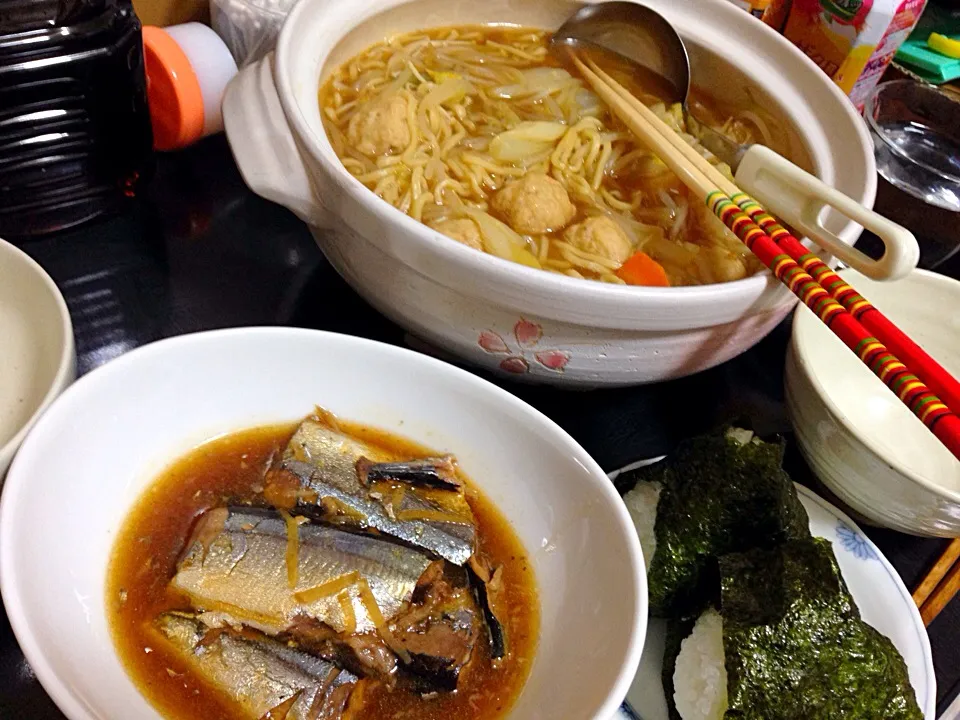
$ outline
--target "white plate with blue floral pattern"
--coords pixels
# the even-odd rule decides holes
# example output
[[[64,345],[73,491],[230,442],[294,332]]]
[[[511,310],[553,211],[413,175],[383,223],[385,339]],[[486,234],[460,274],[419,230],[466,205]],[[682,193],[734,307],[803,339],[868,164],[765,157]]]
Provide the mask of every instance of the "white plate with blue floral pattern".
[[[811,534],[830,540],[843,576],[861,612],[863,619],[892,640],[906,662],[918,702],[926,720],[935,720],[936,682],[928,636],[912,598],[896,571],[872,542],[848,516],[803,486],[797,485],[798,495],[808,514]],[[668,720],[667,704],[661,681],[661,673],[665,631],[665,621],[650,619],[640,666],[623,705],[614,720]],[[631,464],[625,470],[649,462]],[[612,479],[621,471],[610,473]]]

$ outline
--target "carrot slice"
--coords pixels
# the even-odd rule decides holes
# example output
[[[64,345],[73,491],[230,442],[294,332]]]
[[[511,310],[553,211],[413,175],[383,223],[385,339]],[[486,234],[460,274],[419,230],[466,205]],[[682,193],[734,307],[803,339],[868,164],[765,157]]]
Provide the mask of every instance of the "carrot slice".
[[[669,287],[670,283],[664,268],[644,252],[638,251],[625,261],[615,274],[628,284],[636,285]]]

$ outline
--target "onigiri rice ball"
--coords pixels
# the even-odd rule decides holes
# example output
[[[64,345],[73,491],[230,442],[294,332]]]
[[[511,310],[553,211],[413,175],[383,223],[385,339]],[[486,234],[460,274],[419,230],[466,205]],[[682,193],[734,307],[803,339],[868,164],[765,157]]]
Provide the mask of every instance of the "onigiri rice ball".
[[[716,610],[710,609],[698,618],[690,635],[682,641],[673,674],[674,703],[682,720],[722,720],[728,708],[727,679],[723,641],[723,619]]]

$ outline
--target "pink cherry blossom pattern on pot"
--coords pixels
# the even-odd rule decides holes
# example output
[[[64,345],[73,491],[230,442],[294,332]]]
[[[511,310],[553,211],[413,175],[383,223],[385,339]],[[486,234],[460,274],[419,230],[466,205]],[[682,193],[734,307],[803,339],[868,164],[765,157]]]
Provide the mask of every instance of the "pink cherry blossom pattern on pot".
[[[539,345],[543,337],[543,330],[540,324],[521,318],[514,325],[513,334],[518,346],[515,354],[502,335],[493,330],[484,330],[478,335],[478,345],[486,352],[492,354],[504,354],[510,355],[499,363],[500,370],[514,374],[524,374],[531,370],[531,359],[527,351]],[[532,358],[540,367],[555,372],[562,372],[571,358],[570,352],[556,349],[544,349],[531,352]]]

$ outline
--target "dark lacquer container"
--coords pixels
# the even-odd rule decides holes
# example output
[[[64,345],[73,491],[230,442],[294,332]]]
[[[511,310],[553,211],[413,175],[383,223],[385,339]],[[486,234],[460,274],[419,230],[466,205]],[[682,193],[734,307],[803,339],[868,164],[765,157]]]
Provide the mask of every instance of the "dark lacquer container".
[[[141,26],[129,0],[0,0],[0,237],[13,240],[64,229],[120,209],[137,191],[152,166],[152,139],[144,73]]]

